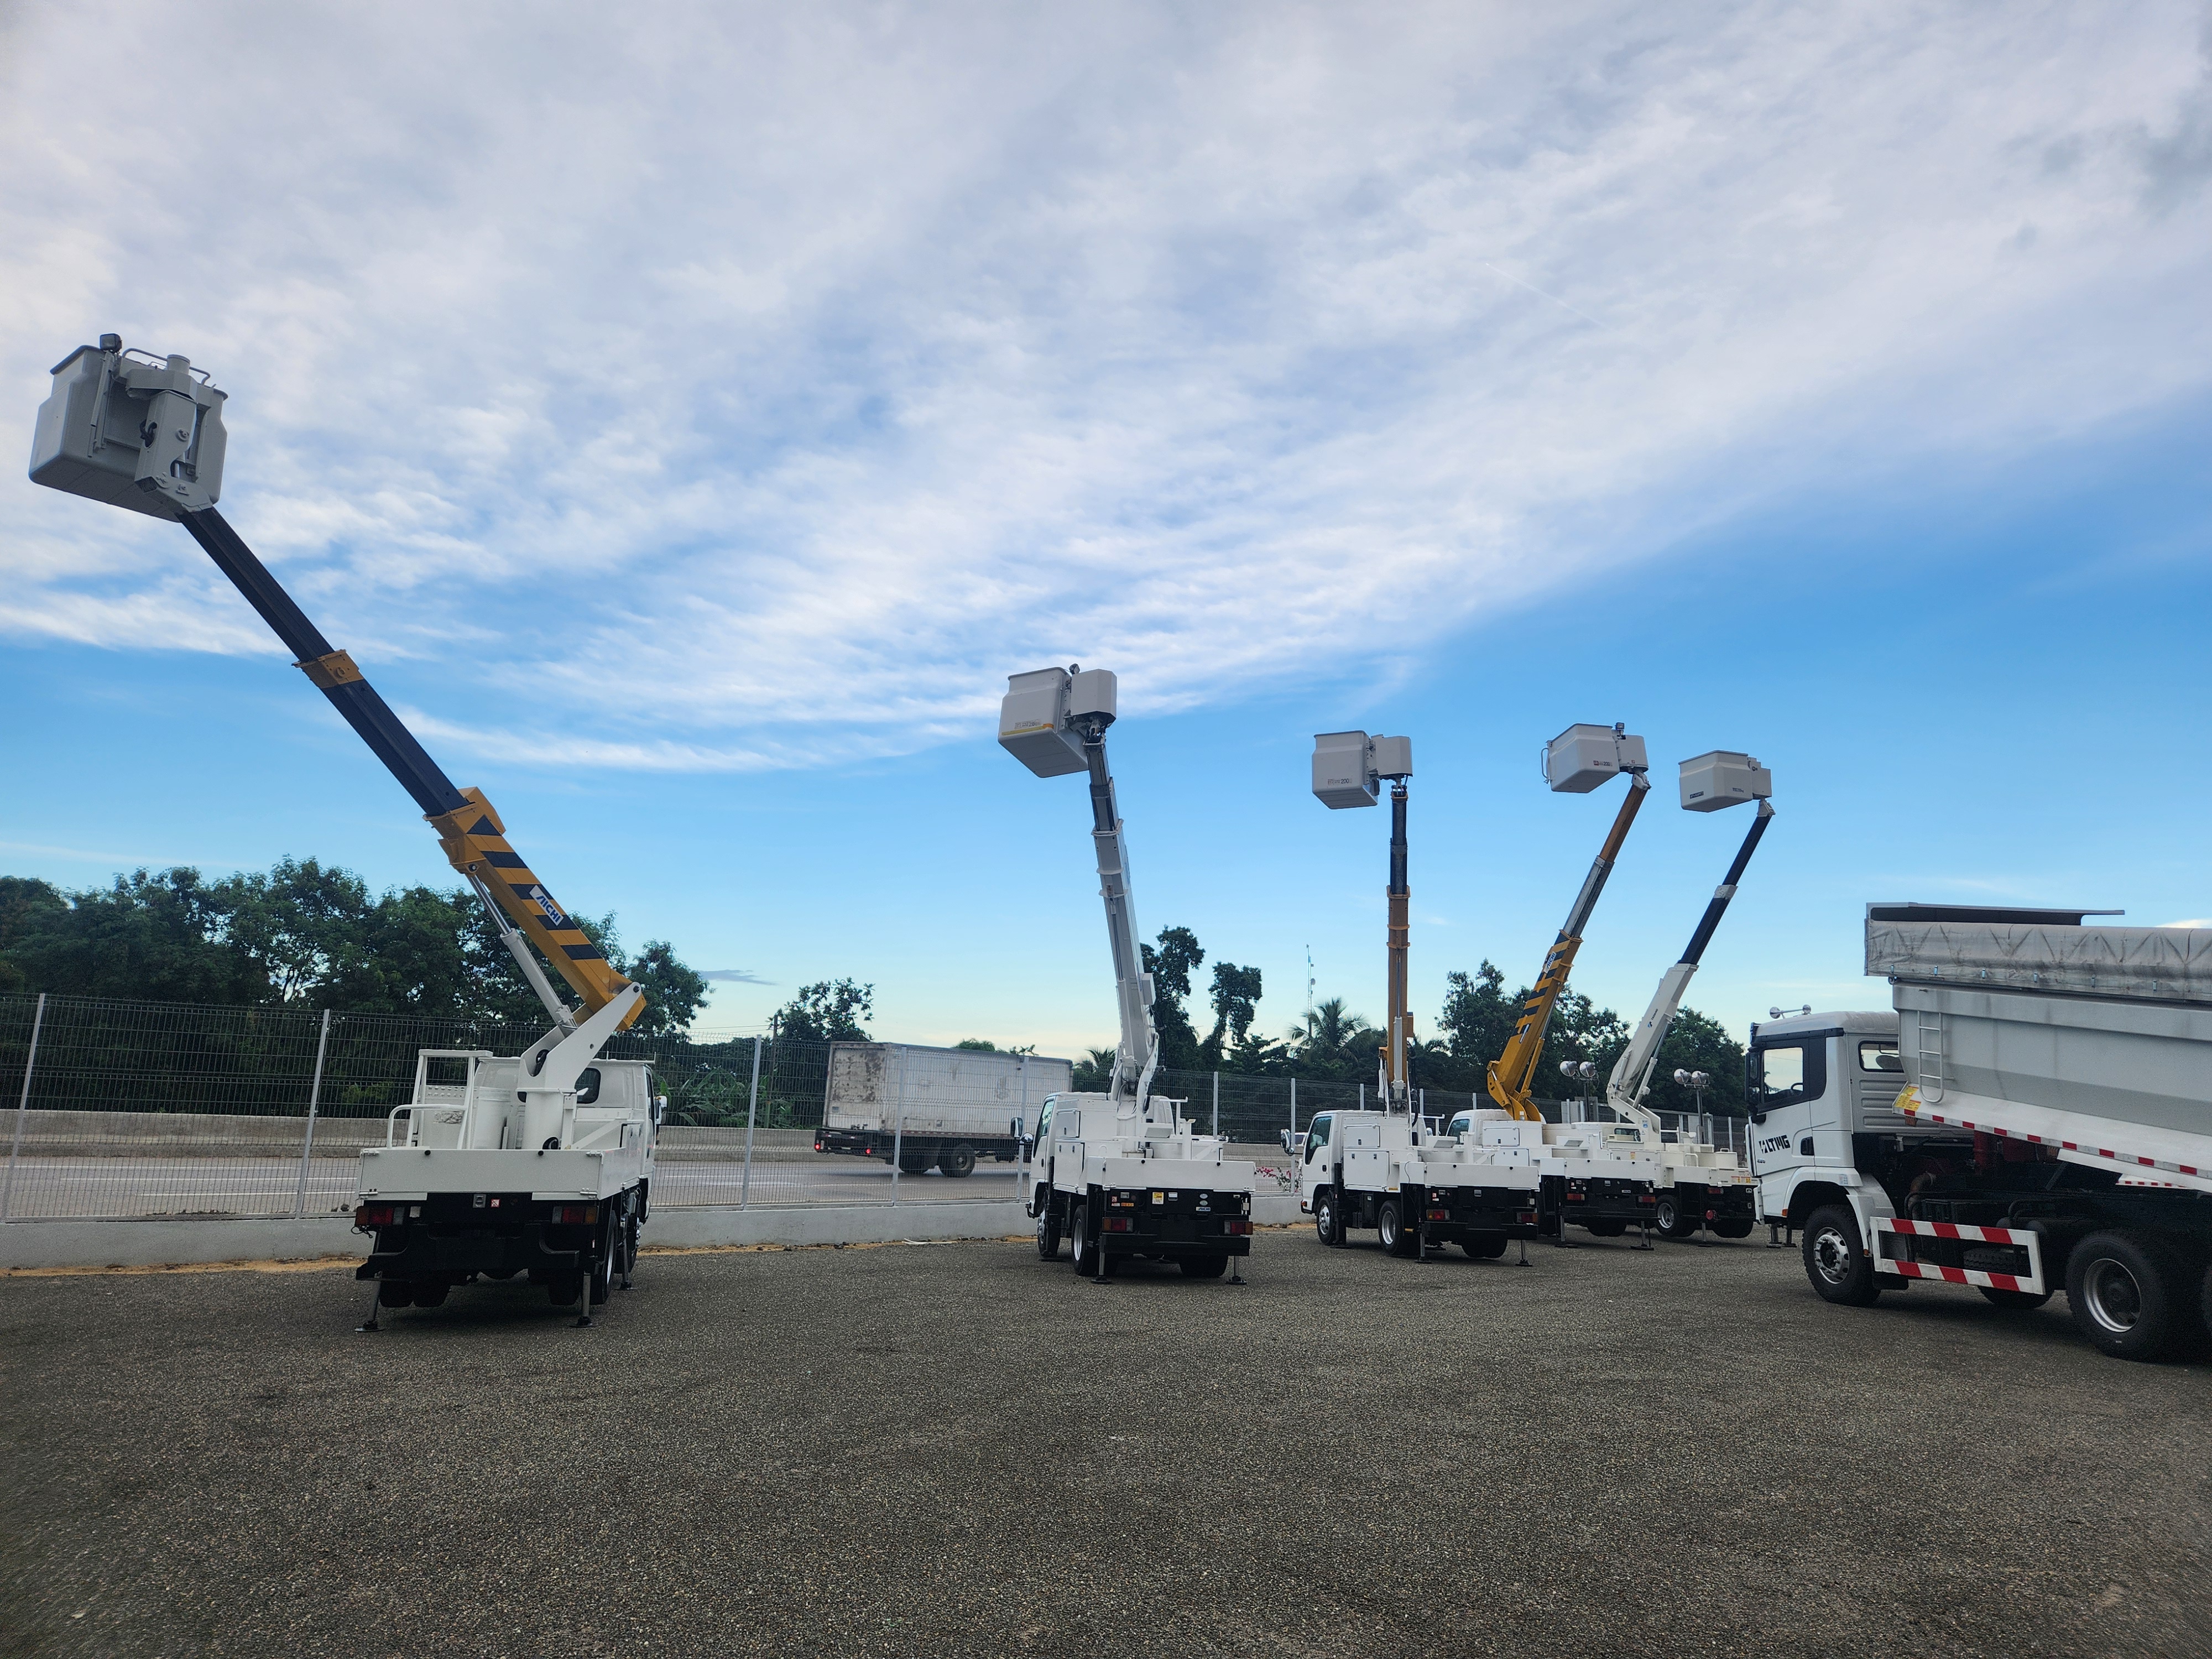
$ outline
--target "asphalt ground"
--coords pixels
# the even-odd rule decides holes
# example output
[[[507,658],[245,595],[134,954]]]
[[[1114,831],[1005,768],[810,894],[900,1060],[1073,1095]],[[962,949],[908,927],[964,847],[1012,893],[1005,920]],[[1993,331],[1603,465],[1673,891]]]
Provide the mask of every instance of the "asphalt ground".
[[[2207,1532],[2212,1373],[2106,1360],[2075,1336],[2063,1309],[2008,1316],[1967,1291],[1923,1286],[1856,1311],[1814,1300],[1794,1254],[1742,1244],[1532,1249],[1534,1265],[1386,1260],[1368,1243],[1330,1253],[1305,1230],[1262,1232],[1242,1286],[1141,1269],[1097,1287],[1016,1243],[647,1255],[635,1283],[584,1331],[523,1286],[475,1287],[356,1335],[364,1298],[339,1271],[0,1278],[0,1653],[9,1656],[1191,1655],[2175,1655],[2212,1651]]]

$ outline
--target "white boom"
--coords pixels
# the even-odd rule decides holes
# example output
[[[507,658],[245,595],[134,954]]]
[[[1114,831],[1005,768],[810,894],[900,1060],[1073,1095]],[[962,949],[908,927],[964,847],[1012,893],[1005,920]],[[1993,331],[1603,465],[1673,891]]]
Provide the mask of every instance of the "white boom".
[[[1149,1118],[1150,1085],[1158,1063],[1158,1039],[1152,1017],[1153,981],[1143,969],[1140,936],[1133,915],[1126,840],[1106,757],[1105,732],[1116,717],[1117,681],[1111,671],[1082,671],[1052,668],[1011,677],[1001,714],[1000,742],[1040,777],[1087,770],[1093,816],[1092,836],[1115,975],[1120,1036],[1115,1066],[1109,1091],[1118,1124]]]
[[[1609,1078],[1607,1104],[1623,1121],[1633,1123],[1656,1142],[1660,1130],[1658,1116],[1642,1103],[1650,1089],[1658,1054],[1700,961],[1774,812],[1771,804],[1771,773],[1748,756],[1729,751],[1718,751],[1681,763],[1681,788],[1685,810],[1714,811],[1754,799],[1757,814],[1721,885],[1717,888],[1682,957],[1666,971],[1646,1012]]]

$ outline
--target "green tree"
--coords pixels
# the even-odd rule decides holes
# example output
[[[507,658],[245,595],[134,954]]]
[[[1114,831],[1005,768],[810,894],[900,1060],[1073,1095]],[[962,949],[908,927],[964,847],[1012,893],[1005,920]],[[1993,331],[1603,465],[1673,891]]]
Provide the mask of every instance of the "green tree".
[[[1154,993],[1152,1015],[1159,1045],[1160,1066],[1176,1069],[1196,1069],[1200,1063],[1200,1042],[1184,1006],[1193,991],[1192,974],[1205,961],[1206,952],[1191,930],[1178,926],[1164,928],[1158,936],[1158,945],[1140,945],[1144,970],[1152,976]]]
[[[1643,1103],[1655,1110],[1689,1112],[1697,1109],[1693,1091],[1673,1080],[1675,1070],[1705,1071],[1711,1079],[1705,1093],[1706,1109],[1740,1116],[1745,1110],[1744,1080],[1744,1046],[1735,1040],[1719,1022],[1685,1006],[1678,1013],[1659,1049],[1652,1087]]]
[[[1117,1058],[1117,1048],[1109,1047],[1087,1048],[1085,1058],[1073,1063],[1070,1091],[1103,1093],[1109,1089]]]
[[[1370,1077],[1376,1071],[1382,1034],[1367,1022],[1364,1016],[1350,1012],[1343,998],[1329,998],[1318,1004],[1310,1016],[1289,1032],[1291,1062],[1299,1075],[1345,1082],[1362,1081]]]
[[[995,1043],[988,1040],[977,1038],[965,1038],[958,1041],[953,1046],[956,1049],[981,1052],[998,1052]]]
[[[872,1018],[872,984],[860,985],[848,977],[802,986],[793,999],[771,1017],[771,1025],[780,1037],[820,1042],[865,1042],[872,1040],[860,1022]]]
[[[1262,972],[1258,967],[1242,967],[1224,960],[1214,965],[1210,1000],[1216,1016],[1214,1026],[1201,1048],[1201,1060],[1207,1067],[1221,1067],[1225,1054],[1246,1044],[1256,1014],[1257,1004],[1262,994]]]

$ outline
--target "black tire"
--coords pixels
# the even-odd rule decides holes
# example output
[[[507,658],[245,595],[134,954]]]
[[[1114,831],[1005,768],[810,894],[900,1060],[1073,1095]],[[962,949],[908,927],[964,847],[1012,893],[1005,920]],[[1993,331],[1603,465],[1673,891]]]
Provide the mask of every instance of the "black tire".
[[[605,1303],[611,1295],[615,1276],[616,1259],[619,1248],[618,1224],[611,1220],[600,1242],[600,1249],[590,1264],[587,1276],[591,1304],[595,1306]]]
[[[1652,1222],[1653,1230],[1663,1237],[1678,1240],[1692,1237],[1703,1224],[1702,1208],[1694,1208],[1675,1191],[1662,1190],[1656,1195]]]
[[[1340,1249],[1345,1242],[1345,1231],[1340,1206],[1334,1188],[1323,1189],[1315,1199],[1313,1208],[1317,1235],[1322,1245]]]
[[[943,1151],[938,1161],[938,1167],[947,1178],[961,1178],[972,1176],[977,1160],[973,1147],[966,1143],[962,1143]]]
[[[920,1176],[925,1174],[931,1165],[931,1160],[925,1156],[908,1154],[899,1158],[898,1166],[902,1174],[908,1176]]]
[[[481,1276],[487,1279],[499,1281],[512,1279],[516,1276],[518,1270],[514,1268],[484,1270]]]
[[[1463,1248],[1470,1257],[1479,1260],[1495,1260],[1503,1256],[1510,1241],[1504,1234],[1483,1234],[1463,1240]]]
[[[1754,1222],[1747,1218],[1725,1221],[1717,1221],[1711,1224],[1711,1230],[1717,1237],[1733,1240],[1748,1237],[1753,1231]]]
[[[377,1297],[378,1305],[387,1308],[403,1308],[413,1305],[416,1298],[416,1286],[414,1281],[385,1279],[379,1281]]]
[[[1378,1205],[1376,1213],[1376,1228],[1381,1246],[1387,1255],[1402,1256],[1407,1254],[1407,1231],[1403,1224],[1401,1201],[1396,1198],[1386,1198]]]
[[[1097,1243],[1088,1237],[1088,1207],[1086,1203],[1078,1202],[1072,1208],[1070,1220],[1071,1259],[1075,1272],[1079,1275],[1089,1276],[1093,1271]]]
[[[1226,1255],[1198,1257],[1184,1257],[1179,1264],[1185,1277],[1212,1279],[1224,1277],[1229,1266],[1229,1259]]]
[[[576,1303],[583,1291],[583,1275],[579,1273],[555,1273],[548,1275],[544,1279],[549,1302],[555,1306],[566,1306]]]
[[[452,1286],[444,1281],[417,1281],[414,1287],[414,1303],[417,1307],[428,1308],[441,1305],[447,1299]]]
[[[1979,1293],[1992,1304],[2004,1310],[2026,1312],[2039,1309],[2050,1301],[2053,1293],[2050,1291],[2037,1293],[1987,1286],[1978,1286]]]
[[[1059,1217],[1048,1198],[1043,1209],[1037,1218],[1036,1233],[1037,1251],[1041,1260],[1050,1261],[1058,1260],[1061,1240]]]
[[[1629,1224],[1626,1220],[1601,1218],[1583,1221],[1579,1224],[1593,1236],[1601,1237],[1616,1237],[1624,1236]]]
[[[1861,1238],[1856,1217],[1848,1206],[1832,1205],[1816,1210],[1804,1221],[1802,1251],[1806,1273],[1816,1292],[1825,1300],[1840,1306],[1874,1306],[1882,1290]]]
[[[2077,1245],[2068,1261],[2066,1286],[2073,1322],[2088,1340],[2112,1357],[2142,1361],[2164,1358],[2189,1332],[2185,1277],[2178,1263],[2156,1243],[2127,1232],[2110,1231],[2091,1234]]]

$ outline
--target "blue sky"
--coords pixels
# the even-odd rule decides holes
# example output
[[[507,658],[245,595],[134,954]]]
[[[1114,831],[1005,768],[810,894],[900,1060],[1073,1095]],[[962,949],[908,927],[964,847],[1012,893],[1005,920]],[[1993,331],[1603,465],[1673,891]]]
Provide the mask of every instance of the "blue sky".
[[[1571,720],[1628,720],[1665,773],[1592,929],[1577,982],[1632,1015],[1680,945],[1745,826],[1672,808],[1672,763],[1711,746],[1748,748],[1776,769],[1778,819],[1691,999],[1738,1027],[1773,1003],[1862,1004],[1857,917],[1868,898],[1996,898],[2121,906],[2143,923],[2212,916],[2202,843],[2212,415],[2212,123],[2203,9],[1888,8],[1841,16],[1747,6],[1480,13],[1407,6],[1384,29],[1324,8],[701,10],[610,40],[595,11],[225,9],[139,15],[147,51],[205,94],[186,125],[82,98],[70,75],[112,23],[50,6],[10,13],[0,203],[0,421],[24,452],[49,363],[104,329],[196,359],[232,394],[223,508],[462,781],[483,785],[565,902],[769,983],[720,985],[708,1024],[748,1025],[809,978],[872,979],[884,1035],[1103,1042],[1112,1012],[1079,786],[1033,779],[990,741],[1005,673],[1074,659],[1122,675],[1115,749],[1145,926],[1191,925],[1212,952],[1264,968],[1271,1029],[1299,1012],[1310,945],[1322,994],[1379,1009],[1385,813],[1327,813],[1305,791],[1310,733],[1357,724],[1414,737],[1414,1006],[1431,1018],[1445,970],[1488,957],[1530,976],[1613,805],[1543,791],[1534,751]],[[387,884],[444,878],[428,832],[179,531],[29,486],[0,486],[0,864],[76,885],[140,863],[253,867],[313,854]]]

